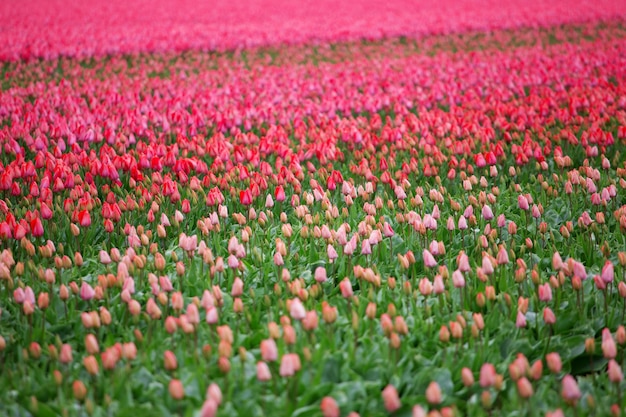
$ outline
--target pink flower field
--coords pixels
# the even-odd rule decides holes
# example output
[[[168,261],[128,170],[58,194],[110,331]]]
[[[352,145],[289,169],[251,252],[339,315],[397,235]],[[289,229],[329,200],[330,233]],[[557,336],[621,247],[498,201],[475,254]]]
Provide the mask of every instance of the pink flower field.
[[[272,45],[341,42],[361,39],[374,40],[386,37],[417,36],[526,27],[546,27],[564,24],[620,19],[626,15],[626,2],[622,0],[559,0],[551,1],[535,0],[504,2],[492,0],[388,0],[383,2],[376,0],[345,1],[319,0],[313,2],[285,0],[176,0],[107,0],[4,0],[0,5],[0,59],[8,60],[42,58],[51,59],[60,56],[85,57],[142,52],[179,52],[187,50],[224,50]]]
[[[412,416],[625,416],[626,286],[626,3],[617,1],[494,2],[474,0],[360,2],[130,1],[61,2],[55,0],[0,3],[0,416],[294,416],[301,417]]]

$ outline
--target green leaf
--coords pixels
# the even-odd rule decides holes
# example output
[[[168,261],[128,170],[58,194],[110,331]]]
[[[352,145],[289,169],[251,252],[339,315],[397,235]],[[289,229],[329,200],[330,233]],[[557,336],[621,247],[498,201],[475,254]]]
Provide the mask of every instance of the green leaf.
[[[341,363],[340,360],[334,357],[330,357],[325,361],[322,372],[322,383],[327,382],[338,383],[341,381],[340,374],[341,373],[340,368]]]
[[[608,360],[603,357],[595,356],[590,359],[588,355],[584,355],[578,357],[571,362],[571,375],[584,375],[598,372],[604,369],[608,365]]]
[[[320,406],[318,405],[310,405],[298,409],[293,412],[291,416],[294,417],[318,417],[320,414]]]

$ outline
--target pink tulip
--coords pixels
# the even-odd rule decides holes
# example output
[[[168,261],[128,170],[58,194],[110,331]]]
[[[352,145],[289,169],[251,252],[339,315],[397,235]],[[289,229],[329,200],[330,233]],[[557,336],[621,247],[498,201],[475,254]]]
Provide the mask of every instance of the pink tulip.
[[[172,398],[176,400],[180,400],[184,398],[184,389],[183,385],[181,381],[176,379],[172,379],[169,384],[168,389],[170,394]]]
[[[264,362],[260,361],[258,362],[257,363],[257,379],[260,381],[267,381],[271,380],[271,372],[268,365]]]
[[[445,287],[442,276],[440,275],[436,275],[438,276],[435,276],[432,288],[435,295],[437,295],[441,294],[445,292]]]
[[[336,259],[338,258],[338,255],[334,247],[330,244],[328,244],[327,249],[327,255],[331,263]]]
[[[268,362],[272,362],[278,360],[278,352],[276,344],[274,339],[266,339],[262,341],[260,345],[261,355],[264,361]]]
[[[222,403],[223,397],[222,392],[219,386],[215,383],[211,383],[208,387],[206,393],[206,399],[214,401],[218,406]]]
[[[189,323],[194,325],[199,323],[200,319],[199,312],[197,307],[195,303],[190,303],[187,307],[186,312],[186,316]]]
[[[424,217],[423,222],[424,227],[428,230],[436,230],[437,228],[437,222],[435,218],[428,214],[427,213]]]
[[[102,249],[99,253],[99,258],[101,263],[105,265],[107,265],[111,263],[111,258],[107,252],[103,250]]]
[[[204,402],[200,412],[200,417],[216,417],[218,409],[218,405],[211,399],[209,399]]]
[[[364,255],[370,255],[372,252],[371,245],[369,241],[370,240],[365,239],[362,241],[361,248],[361,254]]]
[[[522,210],[526,211],[530,209],[529,203],[525,196],[523,195],[519,195],[518,198],[518,207]]]
[[[162,290],[168,292],[170,292],[174,290],[173,286],[170,279],[169,278],[165,276],[161,276],[160,278],[159,276],[159,284]]]
[[[426,267],[433,268],[438,265],[435,259],[431,253],[427,249],[423,249],[423,256],[424,264]]]
[[[383,225],[383,236],[389,238],[393,236],[395,234],[390,224],[386,222]]]
[[[557,271],[561,270],[564,266],[564,264],[559,253],[555,251],[552,257],[552,268]]]
[[[521,377],[521,378],[517,380],[517,389],[520,396],[520,397],[525,398],[530,398],[533,394],[533,389],[532,385],[529,380],[525,377]]]
[[[531,211],[532,217],[536,219],[540,217],[541,217],[541,213],[538,206],[534,204],[532,207]]]
[[[549,283],[546,283],[538,286],[538,297],[540,301],[546,302],[550,302],[552,299],[552,290]]]
[[[325,396],[321,402],[320,407],[323,417],[340,417],[340,410],[335,400],[331,397]]]
[[[425,409],[419,405],[415,405],[412,409],[412,417],[427,417],[427,414]]]
[[[212,306],[206,311],[206,315],[205,319],[208,324],[213,325],[217,324],[219,319],[218,315],[218,311],[216,307]]]
[[[553,353],[548,353],[546,356],[546,362],[549,370],[553,373],[557,374],[561,372],[562,366],[561,359],[559,354],[555,352],[551,352]]]
[[[289,308],[291,317],[295,320],[299,321],[305,318],[306,314],[306,312],[305,308],[301,302],[300,299],[296,298],[291,300],[289,304],[290,306]]]
[[[294,375],[300,368],[300,359],[298,355],[294,353],[284,354],[281,360],[280,368],[279,372],[280,376],[285,377],[289,377]]]
[[[92,299],[95,295],[95,290],[87,283],[83,281],[83,282],[80,288],[80,296],[82,300],[88,301]]]
[[[471,271],[471,268],[469,262],[469,257],[464,253],[466,252],[461,251],[458,256],[457,259],[457,264],[458,268],[460,271],[465,273]]]
[[[562,383],[561,394],[564,400],[569,403],[575,404],[581,396],[581,393],[576,381],[572,376],[568,374],[563,378]]]
[[[573,270],[574,276],[576,276],[584,280],[585,279],[587,278],[587,274],[585,268],[583,264],[579,262],[574,260],[573,263]]]
[[[382,396],[385,408],[389,413],[391,413],[399,409],[401,406],[400,398],[396,389],[393,385],[387,385],[382,392]]]
[[[458,221],[458,228],[461,230],[466,230],[468,227],[467,221],[465,217],[461,216]]]
[[[419,285],[419,289],[420,293],[424,296],[428,296],[432,293],[433,289],[432,283],[427,279],[429,278],[422,278],[420,281]]]
[[[243,294],[244,282],[238,277],[236,277],[233,283],[231,291],[231,296],[234,297],[241,297]]]
[[[617,348],[615,342],[611,333],[608,328],[604,328],[602,334],[602,343],[601,345],[604,357],[608,359],[614,359],[617,354]]]
[[[454,287],[457,288],[461,288],[465,287],[465,280],[462,273],[459,270],[455,270],[452,275],[452,279]]]
[[[486,363],[481,366],[479,381],[481,387],[486,388],[490,387],[494,385],[496,381],[496,371],[494,365],[489,363]]]
[[[497,218],[497,227],[501,228],[505,227],[506,223],[506,218],[504,214],[500,214]]]
[[[472,386],[475,382],[473,373],[472,372],[470,368],[464,367],[462,370],[461,374],[461,378],[464,386],[468,387]]]
[[[353,254],[356,248],[357,243],[356,242],[356,235],[354,235],[344,246],[343,251],[344,255],[348,255],[349,256]]]
[[[494,268],[490,258],[488,256],[484,256],[482,259],[482,269],[483,271],[486,275],[490,275],[494,273]]]
[[[425,393],[426,399],[429,403],[433,405],[439,405],[442,401],[442,395],[440,387],[438,383],[433,381],[428,386]]]
[[[344,278],[340,283],[339,285],[341,293],[344,298],[349,298],[353,296],[353,292],[352,285],[349,279],[348,278]]]
[[[556,318],[554,313],[549,307],[545,307],[543,310],[543,318],[544,322],[548,325],[552,325],[556,323]]]
[[[607,260],[604,265],[602,269],[601,276],[603,282],[608,283],[612,282],[614,278],[614,267],[612,262]]]
[[[609,380],[613,383],[617,384],[621,383],[624,378],[622,370],[619,364],[613,359],[611,359],[608,364],[608,372]]]
[[[504,246],[500,246],[496,259],[498,265],[505,265],[509,263],[509,259],[507,250]]]
[[[490,206],[486,205],[484,205],[482,209],[482,217],[487,221],[489,221],[493,219],[494,217],[494,215]]]

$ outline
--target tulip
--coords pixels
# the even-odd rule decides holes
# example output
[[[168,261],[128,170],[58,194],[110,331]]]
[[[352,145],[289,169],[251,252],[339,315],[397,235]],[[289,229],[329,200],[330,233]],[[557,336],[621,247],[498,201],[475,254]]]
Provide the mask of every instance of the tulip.
[[[313,310],[306,312],[306,315],[302,321],[302,325],[304,330],[308,331],[312,331],[316,329],[318,325],[319,320],[317,312]]]
[[[83,359],[83,364],[88,373],[92,375],[97,375],[99,371],[99,366],[96,358],[92,355],[88,356]]]
[[[526,399],[531,397],[533,393],[532,383],[531,385],[530,381],[525,377],[523,377],[517,380],[517,386],[518,392],[520,396],[521,397]]]
[[[341,293],[344,298],[349,298],[353,296],[352,284],[348,278],[344,278],[340,283],[339,285]]]
[[[179,400],[183,399],[185,394],[183,385],[181,381],[177,379],[172,379],[169,383],[168,389],[171,396],[174,400]]]
[[[265,362],[261,361],[257,362],[257,379],[260,381],[267,381],[271,380],[271,374],[270,370],[268,366]]]
[[[546,283],[542,285],[539,285],[538,290],[538,294],[539,300],[544,302],[548,302],[552,300],[552,290],[549,283]]]
[[[462,273],[459,270],[455,270],[452,275],[452,279],[454,287],[457,288],[461,288],[465,287],[465,280]]]
[[[431,252],[424,248],[423,253],[423,258],[424,264],[426,267],[433,268],[437,266],[437,263],[434,257],[431,253]]]
[[[200,417],[216,417],[217,413],[218,405],[211,399],[209,399],[204,402],[200,412]]]
[[[481,387],[486,388],[494,385],[496,381],[496,371],[494,365],[489,363],[484,363],[481,368],[479,380]]]
[[[98,342],[96,338],[93,334],[88,334],[85,338],[85,345],[87,352],[91,354],[95,354],[99,352],[99,346]]]
[[[315,270],[314,274],[314,278],[318,283],[322,283],[327,281],[327,276],[326,269],[323,267],[317,267]]]
[[[300,300],[301,299],[295,298],[297,299],[292,299],[290,303],[290,314],[293,319],[299,321],[304,319],[306,315],[306,311],[303,305]]]
[[[551,372],[557,374],[561,372],[562,366],[560,355],[556,352],[551,352],[553,353],[548,353],[546,356],[546,360],[548,368]]]
[[[340,417],[340,410],[335,400],[331,397],[325,396],[320,403],[320,407],[323,417]]]
[[[543,318],[544,322],[548,325],[552,325],[556,323],[556,318],[553,312],[549,307],[545,307],[543,310]]]
[[[617,384],[621,383],[624,378],[622,370],[619,364],[613,359],[611,359],[608,364],[608,372],[609,380],[613,383]]]
[[[178,365],[177,363],[177,359],[175,355],[172,351],[168,350],[164,352],[164,365],[165,369],[169,371],[173,371],[177,369]]]
[[[437,275],[434,280],[432,288],[433,289],[433,293],[437,295],[441,294],[445,292],[445,285],[443,281],[443,279],[441,275]]]
[[[614,340],[609,329],[605,328],[602,333],[602,343],[601,345],[604,357],[608,359],[614,359],[617,354],[617,348]]]
[[[482,217],[487,221],[489,221],[493,219],[494,217],[494,215],[490,206],[486,205],[482,207]]]
[[[91,219],[90,214],[87,210],[83,210],[78,213],[78,221],[81,227],[87,227],[91,225]]]
[[[272,362],[277,360],[278,356],[278,352],[276,344],[273,338],[262,340],[260,345],[261,355],[264,361],[268,362]]]
[[[206,399],[214,401],[218,406],[222,403],[223,397],[222,392],[219,386],[215,383],[211,383],[207,389],[206,395]]]
[[[72,390],[75,398],[79,401],[81,401],[86,397],[87,393],[87,389],[83,382],[79,380],[73,382],[72,386]]]
[[[475,381],[471,369],[464,367],[461,372],[461,377],[463,384],[465,387],[469,387],[473,385]]]
[[[606,283],[609,283],[613,281],[614,277],[614,267],[612,263],[612,262],[608,261],[608,259],[602,269],[601,276],[602,281]]]
[[[80,288],[80,296],[82,300],[88,301],[95,297],[95,292],[93,288],[87,283],[83,282]]]
[[[442,401],[442,395],[440,387],[438,383],[433,381],[428,386],[425,393],[426,399],[429,403],[433,405],[439,405]]]
[[[298,355],[294,353],[289,353],[282,356],[279,372],[280,376],[285,377],[289,377],[294,375],[301,367],[300,363],[300,359]]]
[[[576,381],[572,376],[568,374],[564,377],[562,381],[561,394],[562,398],[567,402],[571,404],[575,404],[581,396],[581,393]]]
[[[396,388],[392,385],[387,385],[382,392],[382,396],[385,408],[389,413],[391,413],[397,410],[401,407],[401,403]]]

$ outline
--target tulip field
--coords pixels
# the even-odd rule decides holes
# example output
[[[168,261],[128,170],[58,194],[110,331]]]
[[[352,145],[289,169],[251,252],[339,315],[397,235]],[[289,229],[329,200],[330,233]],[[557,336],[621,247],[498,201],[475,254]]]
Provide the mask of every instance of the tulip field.
[[[405,0],[345,2],[227,1],[105,1],[9,0],[0,4],[0,416],[368,417],[389,416],[626,416],[626,13],[624,1],[514,1],[499,5],[486,0],[409,2]]]

